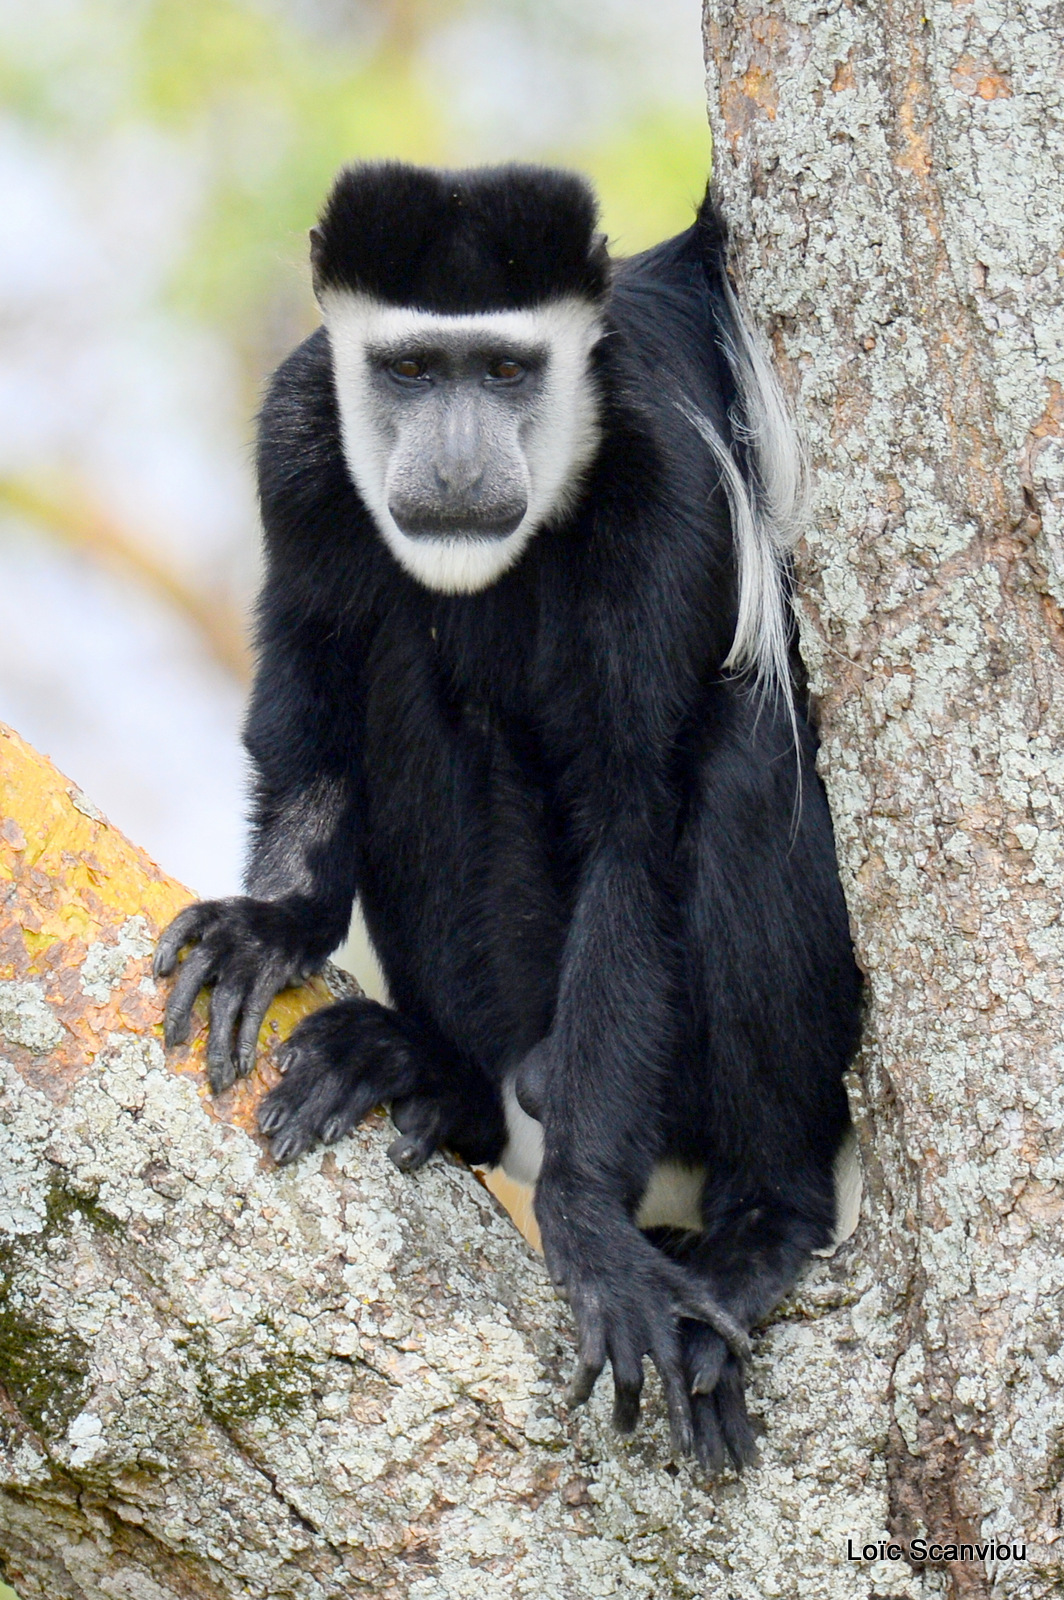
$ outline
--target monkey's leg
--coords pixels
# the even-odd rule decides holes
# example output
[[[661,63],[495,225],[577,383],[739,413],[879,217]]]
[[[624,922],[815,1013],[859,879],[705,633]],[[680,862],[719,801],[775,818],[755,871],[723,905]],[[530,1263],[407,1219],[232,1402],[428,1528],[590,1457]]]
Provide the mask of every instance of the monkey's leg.
[[[823,1222],[809,1220],[768,1200],[720,1206],[716,1220],[705,1233],[682,1233],[668,1229],[647,1229],[647,1237],[671,1259],[700,1277],[715,1300],[748,1332],[769,1314],[793,1285],[812,1250],[825,1244]],[[680,1325],[683,1369],[691,1401],[696,1454],[702,1466],[717,1474],[729,1459],[738,1471],[755,1460],[755,1438],[746,1407],[743,1368],[718,1334],[704,1323],[685,1319]]]
[[[312,1014],[297,1027],[281,1053],[284,1080],[268,1096],[259,1112],[259,1127],[270,1139],[275,1159],[287,1163],[318,1141],[331,1144],[348,1133],[379,1104],[388,1103],[400,1135],[389,1148],[390,1158],[405,1171],[422,1166],[436,1149],[446,1144],[470,1162],[497,1162],[505,1141],[505,1119],[498,1091],[478,1068],[440,1038],[431,1036],[408,1019],[373,1001],[360,998],[342,1001]]]

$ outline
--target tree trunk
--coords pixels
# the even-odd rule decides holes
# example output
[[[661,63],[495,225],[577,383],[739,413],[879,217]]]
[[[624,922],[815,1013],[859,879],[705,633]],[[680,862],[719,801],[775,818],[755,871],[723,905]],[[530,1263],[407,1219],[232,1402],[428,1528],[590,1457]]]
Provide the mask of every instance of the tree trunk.
[[[774,346],[805,427],[815,486],[799,571],[803,648],[822,711],[823,761],[860,959],[868,975],[868,1029],[856,1090],[871,1214],[858,1245],[876,1280],[847,1312],[886,1362],[873,1387],[863,1387],[862,1442],[873,1414],[876,1518],[861,1534],[1026,1544],[1026,1560],[957,1561],[946,1568],[956,1594],[1059,1595],[1064,1429],[1062,1327],[1062,885],[1064,858],[1064,285],[1064,131],[1061,114],[1064,8],[1053,0],[883,0],[878,4],[706,0],[705,19],[716,180],[733,230],[733,255],[749,307]],[[864,1573],[869,1588],[898,1590],[897,1564]],[[858,1428],[843,1421],[839,1449],[853,1449]]]

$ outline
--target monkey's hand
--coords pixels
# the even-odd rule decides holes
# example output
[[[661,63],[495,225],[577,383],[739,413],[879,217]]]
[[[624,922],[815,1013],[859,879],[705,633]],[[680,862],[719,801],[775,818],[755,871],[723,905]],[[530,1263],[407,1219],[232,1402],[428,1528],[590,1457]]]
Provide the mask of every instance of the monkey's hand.
[[[743,1366],[717,1333],[703,1322],[686,1321],[681,1324],[684,1370],[692,1402],[695,1431],[695,1453],[701,1465],[714,1475],[719,1474],[729,1459],[738,1472],[757,1458],[754,1431],[746,1409]]]
[[[313,950],[306,917],[283,903],[236,897],[196,903],[182,911],[162,934],[157,947],[153,969],[156,979],[178,972],[167,1004],[164,1033],[167,1048],[182,1043],[188,1038],[193,1004],[202,986],[213,984],[207,1066],[212,1092],[219,1093],[230,1086],[236,1077],[248,1074],[254,1063],[258,1034],[269,1005],[280,990],[298,983],[319,969],[325,957]],[[186,944],[193,947],[178,966],[179,953]]]
[[[648,1355],[660,1373],[675,1450],[690,1455],[697,1447],[690,1380],[686,1373],[679,1324],[686,1318],[709,1326],[741,1364],[749,1359],[749,1341],[744,1330],[695,1275],[663,1255],[642,1234],[621,1209],[581,1194],[568,1180],[552,1182],[541,1173],[535,1203],[547,1267],[556,1286],[568,1297],[578,1329],[578,1364],[565,1395],[570,1406],[586,1402],[608,1359],[614,1378],[614,1427],[630,1433],[638,1420],[644,1357]]]

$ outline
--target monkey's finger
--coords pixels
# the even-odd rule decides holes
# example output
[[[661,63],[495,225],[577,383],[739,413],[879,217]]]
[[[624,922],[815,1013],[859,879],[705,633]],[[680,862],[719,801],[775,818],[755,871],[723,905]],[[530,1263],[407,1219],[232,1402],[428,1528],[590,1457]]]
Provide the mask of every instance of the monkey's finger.
[[[552,1285],[557,1292],[566,1291],[564,1296],[567,1300],[571,1299],[571,1293],[569,1289],[568,1276],[561,1257],[552,1245],[544,1237],[543,1244],[545,1265]]]
[[[321,1138],[323,1143],[329,1144],[334,1143],[352,1131],[380,1102],[378,1098],[374,1098],[372,1104],[366,1106],[366,1099],[370,1092],[367,1088],[365,1096],[357,1095],[346,1099],[322,1125]],[[388,1154],[392,1157],[392,1147],[389,1147]]]
[[[437,1149],[437,1141],[435,1135],[407,1135],[402,1135],[391,1143],[387,1151],[388,1156],[400,1171],[412,1172],[425,1165]]]
[[[611,1351],[614,1387],[613,1426],[619,1433],[632,1433],[638,1421],[641,1394],[644,1381],[643,1359],[634,1349],[621,1352],[614,1347]]]
[[[153,961],[153,975],[156,979],[167,977],[173,972],[179,954],[184,945],[198,937],[212,910],[208,902],[196,902],[177,915],[160,936]]]
[[[606,1344],[604,1327],[601,1317],[596,1313],[590,1319],[586,1319],[581,1329],[581,1339],[578,1363],[565,1392],[565,1402],[574,1407],[586,1402],[604,1368],[606,1359]]]
[[[695,1454],[702,1468],[716,1475],[721,1472],[725,1463],[725,1446],[715,1398],[699,1395],[694,1398],[693,1407],[695,1430]]]
[[[694,1449],[694,1431],[691,1406],[679,1353],[674,1338],[666,1345],[661,1345],[652,1351],[652,1358],[660,1376],[669,1418],[670,1432],[674,1449],[683,1456],[691,1455]]]
[[[577,1366],[564,1392],[564,1400],[567,1406],[576,1407],[586,1402],[590,1396],[605,1364],[604,1360],[595,1359],[590,1361],[580,1361]]]
[[[719,1336],[709,1335],[688,1362],[689,1389],[692,1394],[705,1395],[711,1394],[716,1386],[727,1354],[727,1348]]]
[[[297,1063],[301,1054],[298,1044],[294,1043],[291,1035],[277,1049],[275,1060],[278,1071],[283,1075],[287,1074]]]
[[[755,1460],[757,1453],[756,1442],[746,1407],[743,1381],[741,1371],[735,1363],[729,1361],[724,1368],[713,1397],[719,1419],[721,1434],[733,1463],[738,1471]]]
[[[346,1091],[344,1100],[341,1108],[350,1128],[357,1126],[372,1112],[390,1098],[387,1086],[380,1075],[375,1074],[358,1081]]]
[[[387,1153],[394,1164],[402,1171],[414,1171],[426,1164],[442,1143],[443,1116],[439,1103],[425,1096],[413,1095],[392,1103],[391,1112],[392,1120],[402,1137],[392,1142]]]
[[[288,1164],[309,1148],[314,1141],[313,1131],[297,1121],[292,1121],[271,1140],[271,1153],[276,1162],[280,1165]]]
[[[281,1129],[284,1124],[293,1117],[293,1107],[284,1099],[271,1094],[260,1105],[257,1115],[257,1125],[260,1133],[269,1138]]]
[[[189,1033],[192,1008],[200,989],[213,978],[218,961],[217,953],[205,943],[194,948],[181,964],[167,1005],[164,1029],[164,1040],[168,1048],[185,1042]]]
[[[222,978],[215,984],[210,1003],[210,1027],[207,1058],[209,1075],[212,1091],[216,1094],[221,1093],[233,1083],[236,1073],[233,1057],[233,1035],[246,993],[246,983],[240,973]]]
[[[245,1002],[238,1035],[236,1054],[236,1069],[238,1076],[247,1076],[254,1066],[259,1034],[267,1011],[274,997],[283,986],[283,973],[277,963],[267,962],[257,977],[250,993]]]
[[[441,1107],[435,1099],[426,1096],[414,1094],[392,1102],[391,1109],[392,1120],[402,1137],[394,1141],[387,1152],[390,1158],[403,1172],[416,1170],[427,1162],[439,1147],[443,1128],[443,1117]]]

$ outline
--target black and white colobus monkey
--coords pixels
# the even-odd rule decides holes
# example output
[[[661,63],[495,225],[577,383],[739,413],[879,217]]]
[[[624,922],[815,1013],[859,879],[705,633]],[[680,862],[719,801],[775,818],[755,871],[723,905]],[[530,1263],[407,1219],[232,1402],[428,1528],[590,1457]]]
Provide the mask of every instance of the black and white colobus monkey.
[[[708,197],[690,230],[632,260],[610,263],[587,186],[573,174],[523,167],[442,173],[390,164],[345,169],[312,236],[313,277],[325,324],[280,366],[262,412],[258,459],[268,569],[259,611],[259,666],[245,734],[256,778],[247,896],[190,906],[161,938],[156,972],[167,976],[188,944],[168,1005],[167,1041],[185,1038],[196,992],[212,983],[209,1067],[216,1092],[251,1069],[262,1015],[275,992],[317,968],[343,938],[358,894],[393,1004],[347,999],[302,1021],[287,1046],[287,1072],[258,1119],[279,1161],[344,1135],[386,1101],[399,1131],[391,1158],[412,1170],[442,1145],[531,1181],[550,1275],[569,1297],[580,1341],[570,1400],[583,1400],[609,1360],[619,1429],[634,1427],[647,1354],[660,1372],[676,1445],[714,1467],[752,1455],[742,1376],[748,1332],[781,1298],[810,1252],[830,1245],[838,1222],[833,1170],[849,1130],[842,1075],[855,1044],[859,987],[790,621],[785,553],[797,492],[797,456],[776,383],[742,322],[725,271],[723,226]]]

